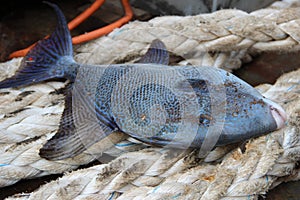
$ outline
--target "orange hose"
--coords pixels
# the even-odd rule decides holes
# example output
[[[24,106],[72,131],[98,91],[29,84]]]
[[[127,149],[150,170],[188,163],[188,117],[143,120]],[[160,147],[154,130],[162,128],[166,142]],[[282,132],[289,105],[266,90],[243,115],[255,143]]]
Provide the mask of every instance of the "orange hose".
[[[78,26],[80,24],[95,12],[98,8],[102,6],[102,4],[106,1],[104,0],[95,0],[95,1],[92,5],[79,15],[70,22],[68,24],[69,30],[71,30]]]
[[[90,32],[82,35],[76,36],[72,38],[72,42],[73,44],[77,44],[85,42],[99,37],[109,33],[116,28],[117,28],[121,26],[131,20],[133,16],[133,13],[129,3],[129,0],[121,0],[124,8],[125,14],[122,18],[104,27]],[[85,20],[90,16],[103,4],[105,0],[95,0],[95,2],[88,8],[85,11],[75,18],[70,22],[68,24],[69,29],[71,30],[73,29]],[[9,58],[21,57],[25,56],[28,52],[36,43],[24,49],[20,50],[14,52],[9,55]]]
[[[14,52],[9,55],[9,59],[11,59],[17,57],[21,57],[25,56],[28,52],[36,43],[33,44],[28,47],[24,49],[20,50]]]
[[[99,37],[107,34],[114,30],[114,29],[119,27],[131,20],[133,16],[133,13],[129,3],[129,0],[122,0],[122,4],[124,8],[125,13],[124,17],[123,17],[116,21],[104,27],[87,33],[82,35],[76,36],[72,38],[72,42],[73,44],[77,44],[85,42],[90,40],[95,39]]]

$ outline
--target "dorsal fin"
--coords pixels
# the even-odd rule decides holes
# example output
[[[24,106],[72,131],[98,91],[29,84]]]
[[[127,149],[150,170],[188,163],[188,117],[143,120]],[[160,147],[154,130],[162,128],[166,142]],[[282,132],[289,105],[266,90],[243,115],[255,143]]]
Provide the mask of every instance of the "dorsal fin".
[[[157,39],[156,39],[154,40],[153,40],[147,52],[146,53],[137,63],[154,63],[158,64],[167,65],[169,64],[169,54],[164,44],[161,40]]]

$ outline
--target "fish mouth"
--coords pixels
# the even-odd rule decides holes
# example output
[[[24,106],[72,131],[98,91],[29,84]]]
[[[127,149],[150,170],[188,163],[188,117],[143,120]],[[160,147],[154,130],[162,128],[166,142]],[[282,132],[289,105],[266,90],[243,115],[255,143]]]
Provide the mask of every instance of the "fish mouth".
[[[287,115],[283,108],[279,105],[269,100],[265,99],[264,100],[265,102],[269,104],[271,112],[272,115],[277,125],[277,130],[283,128],[285,125],[286,120],[287,122]]]

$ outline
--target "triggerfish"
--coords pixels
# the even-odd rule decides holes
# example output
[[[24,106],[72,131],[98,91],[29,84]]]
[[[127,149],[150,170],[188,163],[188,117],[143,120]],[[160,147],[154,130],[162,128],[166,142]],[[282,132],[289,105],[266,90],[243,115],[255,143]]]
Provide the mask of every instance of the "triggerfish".
[[[261,95],[256,89],[234,75],[224,70],[207,66],[169,66],[169,54],[164,44],[158,39],[154,40],[145,55],[139,60],[131,64],[87,65],[77,63],[73,58],[73,53],[71,37],[65,18],[61,10],[55,4],[47,3],[55,10],[58,20],[56,29],[49,37],[39,41],[28,53],[23,59],[20,67],[13,76],[0,82],[0,88],[18,87],[36,83],[55,78],[61,78],[68,79],[70,83],[65,89],[65,109],[61,118],[58,130],[55,135],[44,144],[39,153],[41,157],[51,160],[57,160],[76,156],[95,143],[103,139],[112,133],[120,131],[136,139],[153,146],[183,149],[194,148],[207,152],[215,147],[240,142],[263,135],[283,127],[287,119],[287,115],[282,107]]]

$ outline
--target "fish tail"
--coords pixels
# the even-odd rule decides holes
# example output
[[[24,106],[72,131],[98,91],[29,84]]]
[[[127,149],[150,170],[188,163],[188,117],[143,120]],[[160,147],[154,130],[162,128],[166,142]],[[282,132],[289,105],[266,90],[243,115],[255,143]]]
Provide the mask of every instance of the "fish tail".
[[[27,54],[22,60],[20,68],[16,71],[15,75],[0,82],[0,89],[3,88],[15,87],[27,85],[55,78],[63,78],[72,79],[77,71],[73,69],[77,66],[73,58],[72,39],[67,24],[66,20],[61,10],[54,4],[48,2],[44,2],[55,10],[57,17],[57,26],[55,30],[49,37],[39,41]]]

